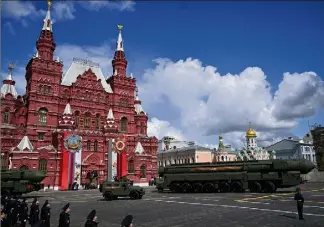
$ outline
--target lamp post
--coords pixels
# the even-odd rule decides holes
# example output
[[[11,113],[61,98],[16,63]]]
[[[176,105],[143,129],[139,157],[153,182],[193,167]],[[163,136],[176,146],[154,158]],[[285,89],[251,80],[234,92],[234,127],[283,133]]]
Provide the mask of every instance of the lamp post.
[[[58,167],[57,165],[58,161],[57,162],[58,156],[58,150],[56,150],[55,157],[55,164],[56,162],[55,166],[56,166],[54,174],[53,191],[54,189],[55,191],[55,186],[57,173]]]

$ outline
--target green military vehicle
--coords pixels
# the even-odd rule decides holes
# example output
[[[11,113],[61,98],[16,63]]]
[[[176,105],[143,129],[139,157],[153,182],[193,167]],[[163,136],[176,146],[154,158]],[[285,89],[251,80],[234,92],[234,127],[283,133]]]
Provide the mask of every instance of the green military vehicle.
[[[163,192],[166,188],[174,192],[184,192],[182,193],[194,192],[198,193],[203,192],[243,192],[248,189],[252,192],[260,193],[261,192],[273,193],[279,188],[287,188],[301,184],[302,182],[301,174],[306,174],[315,168],[315,165],[309,161],[304,159],[298,160],[291,159],[289,160],[282,160],[238,161],[230,162],[208,163],[176,164],[159,168],[159,178],[157,184],[157,188],[158,192]]]
[[[36,170],[12,170],[2,169],[1,172],[1,195],[21,195],[25,193],[28,193],[42,189],[45,186],[40,182],[47,176],[44,172]]]
[[[142,198],[145,193],[145,189],[139,186],[134,186],[128,182],[120,182],[106,181],[101,184],[100,185],[99,190],[102,194],[105,199],[109,201],[114,200],[119,198],[117,197],[129,197],[132,199],[142,199]]]

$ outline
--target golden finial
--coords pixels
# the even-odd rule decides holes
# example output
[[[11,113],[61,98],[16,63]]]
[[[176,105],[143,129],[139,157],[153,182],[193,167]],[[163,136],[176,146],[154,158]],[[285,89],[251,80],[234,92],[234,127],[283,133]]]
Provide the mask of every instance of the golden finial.
[[[48,10],[50,10],[52,4],[51,0],[47,0]]]
[[[117,25],[119,31],[121,31],[123,29],[123,25]]]
[[[14,63],[11,62],[11,64],[10,62],[8,67],[10,74],[14,68]]]

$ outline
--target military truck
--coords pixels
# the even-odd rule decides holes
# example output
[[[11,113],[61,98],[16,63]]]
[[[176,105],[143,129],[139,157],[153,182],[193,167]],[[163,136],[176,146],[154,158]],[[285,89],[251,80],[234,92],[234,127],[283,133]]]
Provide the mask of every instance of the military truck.
[[[109,201],[112,200],[118,199],[118,197],[129,197],[132,199],[142,199],[142,198],[145,193],[145,189],[139,186],[134,186],[132,185],[128,182],[120,182],[106,181],[99,185],[99,190],[102,194],[105,199]]]
[[[156,188],[159,192],[163,192],[166,188],[174,192],[184,192],[182,193],[193,192],[199,193],[202,192],[243,192],[248,189],[252,192],[262,192],[273,193],[279,188],[286,188],[298,185],[302,183],[301,174],[306,174],[315,168],[315,165],[311,162],[302,158],[301,160],[263,160],[243,161],[211,163],[175,164],[159,168],[159,177]]]
[[[22,194],[40,190],[40,189],[44,188],[44,185],[40,183],[46,176],[46,175],[43,171],[33,170],[32,171],[28,170],[10,170],[2,169],[1,172],[1,195],[20,195]]]

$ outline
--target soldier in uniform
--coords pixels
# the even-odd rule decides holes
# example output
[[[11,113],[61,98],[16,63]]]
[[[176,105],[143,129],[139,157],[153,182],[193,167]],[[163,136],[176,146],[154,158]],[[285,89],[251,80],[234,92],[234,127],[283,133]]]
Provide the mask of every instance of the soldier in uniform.
[[[97,221],[96,210],[92,210],[87,217],[87,220],[85,224],[85,227],[94,227],[98,226],[99,222]]]
[[[40,214],[39,207],[39,202],[35,197],[30,208],[29,222],[31,226],[32,226],[39,222],[39,212]]]
[[[59,226],[57,227],[70,227],[70,214],[69,216],[70,209],[70,205],[69,203],[67,204],[62,208],[62,212],[60,213],[59,222]]]
[[[295,201],[296,199],[297,203],[297,209],[299,217],[299,220],[304,220],[303,215],[303,210],[304,198],[302,194],[301,195],[301,190],[300,188],[296,188],[296,192],[294,198]]]
[[[10,227],[7,217],[7,216],[5,212],[4,207],[1,207],[1,227]]]
[[[133,216],[131,215],[127,215],[123,220],[121,223],[121,227],[133,227]]]
[[[29,218],[28,215],[28,204],[26,203],[26,199],[24,198],[20,205],[19,215],[20,227],[25,227]]]
[[[50,209],[51,211],[50,205],[48,201],[49,200],[46,200],[41,209],[41,219],[43,223],[43,227],[50,227],[50,215],[51,217]]]

